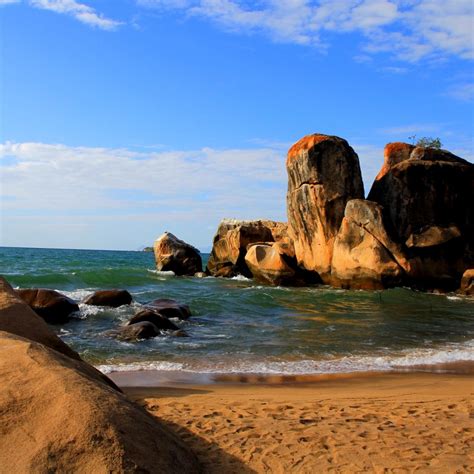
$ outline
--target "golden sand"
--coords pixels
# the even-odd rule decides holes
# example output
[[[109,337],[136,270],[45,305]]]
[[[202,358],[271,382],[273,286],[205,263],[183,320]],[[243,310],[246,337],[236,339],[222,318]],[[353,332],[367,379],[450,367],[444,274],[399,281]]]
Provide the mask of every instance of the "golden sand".
[[[412,373],[323,379],[312,383],[274,384],[252,384],[176,385],[172,387],[129,388],[125,390],[131,398],[138,400],[155,416],[159,418],[195,451],[206,472],[223,474],[258,472],[276,473],[363,472],[412,472],[449,473],[474,472],[474,416],[473,405],[474,379],[472,375],[456,375]]]

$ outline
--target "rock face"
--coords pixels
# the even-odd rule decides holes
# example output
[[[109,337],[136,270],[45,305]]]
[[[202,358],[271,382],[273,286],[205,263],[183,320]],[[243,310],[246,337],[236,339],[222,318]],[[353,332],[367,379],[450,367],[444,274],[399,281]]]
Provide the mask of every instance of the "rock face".
[[[274,246],[267,244],[250,245],[245,257],[245,261],[255,280],[261,282],[273,285],[287,285],[295,282],[296,273],[295,269],[290,266],[285,259],[285,255],[280,250],[278,246]]]
[[[284,223],[265,220],[247,221],[224,219],[220,224],[213,241],[213,245],[210,257],[207,266],[207,271],[210,275],[217,276],[230,277],[241,274],[250,278],[252,275],[245,261],[248,246],[251,244],[269,242],[284,242],[291,247],[287,231],[287,225]]]
[[[464,273],[461,280],[460,292],[463,294],[470,296],[474,296],[474,269],[469,269],[464,272]]]
[[[176,318],[184,320],[189,318],[191,315],[191,311],[188,305],[180,303],[174,300],[170,299],[157,299],[150,302],[145,305],[146,308],[157,312],[166,318]]]
[[[411,262],[410,277],[414,283],[423,282],[436,286],[443,281],[451,281],[454,288],[459,281],[463,272],[474,265],[474,182],[474,165],[444,150],[419,147],[401,143],[393,143],[386,146],[384,164],[371,189],[368,198],[384,206],[384,212],[393,229],[394,240],[407,247],[407,256]]]
[[[166,232],[156,240],[154,244],[154,251],[156,266],[159,271],[171,271],[178,275],[193,275],[198,272],[202,272],[202,260],[199,251],[194,247],[179,239],[171,233]]]
[[[141,408],[126,398],[112,381],[88,364],[80,360],[79,356],[53,334],[43,320],[19,298],[7,282],[0,277],[0,377],[2,388],[0,392],[0,411],[2,418],[0,430],[0,467],[5,472],[201,472],[197,460],[184,443]]]
[[[163,316],[159,313],[149,309],[143,309],[136,314],[128,321],[127,325],[133,325],[140,322],[149,322],[155,325],[157,329],[164,330],[178,330],[179,328],[172,322],[167,318]]]
[[[46,289],[21,289],[17,290],[18,296],[26,303],[40,316],[47,322],[51,324],[57,324],[66,323],[69,319],[69,315],[74,312],[79,311],[79,307],[75,301],[68,297],[54,290]]]
[[[331,265],[331,283],[335,286],[364,289],[380,289],[399,285],[403,280],[410,266],[404,255],[402,248],[393,241],[387,231],[383,219],[383,210],[381,206],[373,202],[360,199],[355,199],[347,203],[343,220],[335,240]]]
[[[100,290],[95,292],[84,300],[83,303],[88,305],[112,307],[116,308],[125,305],[129,305],[134,300],[130,294],[127,290],[113,289],[115,290]]]
[[[330,278],[334,240],[342,222],[346,205],[350,199],[364,198],[364,192],[358,157],[346,141],[338,137],[316,134],[304,137],[289,149],[287,160],[288,184],[287,205],[289,234],[294,243],[296,257],[299,265],[310,271],[318,272],[324,282],[328,282]]]

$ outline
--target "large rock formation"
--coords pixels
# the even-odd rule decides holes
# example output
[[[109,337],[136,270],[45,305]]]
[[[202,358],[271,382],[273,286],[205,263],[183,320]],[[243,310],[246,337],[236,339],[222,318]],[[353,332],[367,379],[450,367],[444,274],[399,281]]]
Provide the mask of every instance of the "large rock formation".
[[[318,272],[324,282],[329,282],[330,278],[334,239],[340,227],[346,204],[349,200],[364,197],[364,192],[358,157],[346,141],[338,137],[317,134],[304,137],[289,149],[286,165],[289,177],[287,203],[289,234],[293,241],[298,264],[308,270]]]
[[[336,286],[341,286],[347,288],[380,289],[398,285],[403,281],[405,274],[410,268],[409,263],[404,256],[403,249],[392,240],[388,233],[383,220],[382,207],[374,202],[359,199],[349,201],[346,206],[344,218],[335,240],[331,265],[331,283]]]
[[[291,245],[287,232],[287,225],[284,223],[265,220],[247,221],[224,219],[220,224],[213,241],[213,245],[210,257],[207,266],[208,273],[214,276],[219,276],[230,277],[241,274],[250,278],[252,275],[245,261],[245,257],[249,244],[272,242],[280,242],[290,247]]]
[[[29,288],[27,289],[21,289],[17,290],[18,296],[25,302],[40,316],[47,322],[51,324],[57,324],[66,323],[69,319],[70,314],[79,311],[79,306],[74,300],[54,290],[46,289]]]
[[[0,427],[0,464],[2,472],[92,472],[96,473],[115,472],[200,472],[197,460],[184,443],[140,407],[127,399],[108,378],[83,361],[51,332],[44,321],[19,299],[5,280],[0,279],[0,360],[0,410],[2,421]]]
[[[173,271],[177,276],[186,275],[193,275],[198,272],[202,272],[202,261],[199,250],[179,239],[171,233],[166,232],[156,240],[154,244],[154,251],[156,266],[159,271]]]
[[[453,288],[458,284],[464,270],[474,265],[474,165],[444,150],[420,147],[399,143],[387,144],[385,151],[385,162],[372,187],[368,199],[381,204],[393,230],[394,241],[407,246],[407,256],[411,262],[410,277],[414,285],[431,286],[445,286]]]

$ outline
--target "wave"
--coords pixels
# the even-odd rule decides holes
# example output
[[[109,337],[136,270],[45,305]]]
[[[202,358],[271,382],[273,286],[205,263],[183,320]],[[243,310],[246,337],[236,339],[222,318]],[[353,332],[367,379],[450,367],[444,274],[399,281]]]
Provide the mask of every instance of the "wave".
[[[384,356],[349,356],[326,360],[308,360],[288,361],[260,360],[220,361],[213,364],[208,361],[196,362],[144,361],[130,363],[121,363],[97,365],[98,369],[105,373],[129,371],[176,371],[200,374],[247,374],[270,375],[306,375],[335,374],[361,372],[389,372],[412,367],[433,365],[464,361],[474,361],[474,339],[460,344],[450,344],[438,349],[423,349],[405,350],[395,354]]]

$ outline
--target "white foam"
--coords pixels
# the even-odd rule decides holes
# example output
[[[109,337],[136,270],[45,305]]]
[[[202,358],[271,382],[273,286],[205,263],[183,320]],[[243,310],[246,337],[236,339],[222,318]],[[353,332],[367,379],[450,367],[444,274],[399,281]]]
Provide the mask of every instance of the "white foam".
[[[240,275],[235,276],[229,279],[239,281],[250,281],[252,280],[244,276],[239,274]]]
[[[474,339],[460,344],[450,344],[438,349],[426,349],[406,350],[390,356],[351,356],[322,360],[311,360],[307,359],[294,361],[254,360],[238,360],[234,359],[213,363],[209,360],[185,362],[154,361],[134,363],[98,366],[99,370],[107,372],[137,370],[179,371],[192,373],[215,374],[236,374],[301,375],[363,372],[372,371],[391,371],[401,368],[408,368],[414,366],[430,365],[460,361],[474,361]]]
[[[163,277],[174,277],[175,275],[176,274],[172,271],[159,271],[155,269],[147,269],[147,272],[152,273],[158,276]]]

